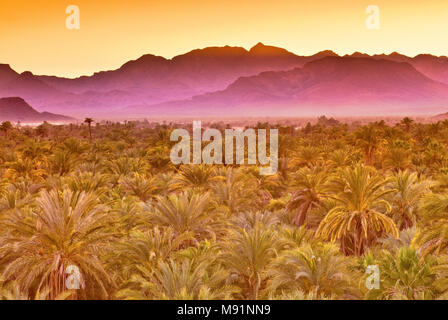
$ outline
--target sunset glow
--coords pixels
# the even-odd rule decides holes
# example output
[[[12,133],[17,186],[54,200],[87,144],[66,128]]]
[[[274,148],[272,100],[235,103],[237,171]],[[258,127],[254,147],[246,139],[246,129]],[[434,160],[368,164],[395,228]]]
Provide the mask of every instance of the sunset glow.
[[[349,54],[355,51],[370,53],[389,53],[395,51],[412,56],[422,53],[448,56],[448,1],[444,0],[396,0],[392,1],[378,0],[341,0],[337,1],[321,0],[262,0],[258,1],[238,0],[216,0],[212,1],[196,0],[152,0],[148,1],[88,0],[59,1],[45,0],[2,0],[0,4],[0,63],[6,63],[19,72],[29,70],[36,74],[45,74],[72,77],[91,74],[97,71],[117,68],[127,61],[147,53],[151,53],[170,58],[197,48],[228,45],[249,48],[259,42],[284,48],[299,55],[310,55],[322,50],[332,50],[339,54]],[[380,8],[381,30],[368,30],[365,25],[367,15],[365,10],[368,5],[376,5]],[[80,9],[80,30],[68,30],[65,25],[67,5],[76,4]]]

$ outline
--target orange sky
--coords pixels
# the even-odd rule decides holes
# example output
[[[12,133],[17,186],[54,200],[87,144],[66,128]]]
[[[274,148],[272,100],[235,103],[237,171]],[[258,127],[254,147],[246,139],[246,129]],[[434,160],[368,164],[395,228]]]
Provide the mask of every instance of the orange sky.
[[[168,58],[198,48],[227,45],[249,48],[258,42],[283,47],[297,54],[308,55],[321,50],[330,49],[340,54],[356,51],[371,53],[388,53],[395,51],[412,56],[421,53],[430,53],[438,55],[448,55],[448,0],[255,0],[68,0],[0,0],[0,63],[8,63],[18,72],[29,70],[36,74],[47,74],[73,77],[101,70],[114,69],[131,59],[135,59],[146,53],[154,53]],[[381,30],[369,30],[365,28],[366,8],[370,4],[378,5],[381,11]],[[71,4],[79,5],[81,20],[81,30],[68,30],[65,26],[66,15],[65,8]]]

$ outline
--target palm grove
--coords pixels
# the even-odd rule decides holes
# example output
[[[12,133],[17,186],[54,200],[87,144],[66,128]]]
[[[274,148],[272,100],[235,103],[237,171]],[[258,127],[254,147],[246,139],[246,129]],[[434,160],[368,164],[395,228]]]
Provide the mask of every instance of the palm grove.
[[[256,166],[173,165],[169,158],[171,125],[143,126],[137,123],[92,125],[93,118],[80,125],[53,126],[45,123],[36,128],[16,127],[4,122],[0,128],[0,299],[443,299],[448,296],[448,168],[448,121],[425,124],[406,118],[392,126],[383,121],[362,125],[347,125],[321,117],[317,123],[295,130],[290,127],[279,127],[279,167],[276,176],[261,176]],[[366,267],[376,264],[381,272],[380,289],[366,289]],[[66,289],[67,266],[79,267],[81,285],[78,290]],[[225,124],[217,123],[216,128],[225,129]]]

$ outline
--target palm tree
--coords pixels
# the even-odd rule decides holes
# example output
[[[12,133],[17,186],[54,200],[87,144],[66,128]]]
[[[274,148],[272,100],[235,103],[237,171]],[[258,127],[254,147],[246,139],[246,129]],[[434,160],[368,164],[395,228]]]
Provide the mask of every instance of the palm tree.
[[[421,217],[421,224],[418,232],[412,244],[419,245],[421,253],[425,255],[432,253],[438,254],[445,253],[448,247],[448,194],[437,194],[429,193],[422,198],[419,213]]]
[[[173,253],[181,248],[182,243],[190,239],[191,235],[186,233],[179,236],[173,235],[174,229],[170,227],[164,228],[156,227],[146,231],[142,231],[137,229],[130,231],[129,238],[125,239],[116,246],[116,252],[113,253],[112,265],[118,266],[117,274],[122,275],[122,280],[130,279],[133,274],[137,274],[142,275],[142,268],[149,270],[156,268],[159,263],[165,261]]]
[[[352,280],[354,272],[349,269],[354,264],[350,258],[340,255],[338,249],[333,245],[327,243],[320,247],[314,248],[309,245],[306,245],[300,248],[283,251],[271,265],[269,273],[272,277],[268,288],[273,292],[292,292],[299,290],[307,294],[313,293],[317,299],[334,296],[355,297],[357,294],[357,289]]]
[[[392,207],[391,213],[395,222],[400,230],[411,228],[416,223],[417,215],[417,209],[421,198],[428,192],[430,187],[434,185],[432,181],[424,180],[420,181],[416,173],[412,173],[406,170],[407,171],[400,171],[392,176],[389,188],[396,190],[392,193],[389,201]]]
[[[356,153],[350,148],[345,147],[347,148],[342,149],[338,149],[328,154],[328,158],[326,162],[329,167],[332,168],[339,168],[347,166],[352,165],[357,157]]]
[[[155,225],[167,227],[173,227],[175,235],[181,235],[185,233],[190,233],[195,241],[205,238],[214,236],[220,232],[221,224],[218,218],[217,213],[211,210],[209,194],[197,194],[190,192],[184,192],[179,194],[171,194],[167,196],[158,196],[155,201],[148,203],[145,209],[148,215],[148,220]]]
[[[400,122],[400,124],[404,126],[407,133],[408,132],[409,132],[413,123],[414,123],[414,120],[410,119],[412,118],[407,117],[403,118]]]
[[[231,288],[227,289],[223,284],[227,275],[224,270],[210,274],[206,271],[209,263],[204,261],[196,265],[193,260],[183,259],[176,261],[171,259],[160,262],[156,269],[152,271],[142,267],[143,276],[135,276],[132,280],[135,288],[121,290],[116,296],[127,299],[140,299],[173,300],[201,300],[228,299],[233,290]]]
[[[224,173],[225,177],[221,176],[216,177],[216,182],[212,183],[211,190],[215,201],[219,209],[220,209],[228,214],[232,214],[245,211],[256,209],[256,193],[257,184],[255,180],[237,169],[231,168]]]
[[[266,285],[267,277],[267,268],[269,264],[276,255],[276,240],[275,233],[269,230],[263,230],[261,226],[257,226],[249,231],[239,228],[233,231],[228,241],[222,243],[223,256],[222,257],[222,263],[230,270],[231,274],[235,275],[243,288],[243,297],[250,299],[258,299],[260,291]]]
[[[368,126],[363,126],[359,131],[355,132],[356,142],[359,147],[363,150],[366,165],[373,165],[375,161],[375,154],[377,150],[381,143],[381,140],[378,131],[373,124]]]
[[[172,185],[172,189],[182,189],[186,187],[190,187],[197,188],[201,190],[206,190],[213,181],[216,181],[214,167],[206,164],[199,165],[182,165],[178,172],[178,176]]]
[[[49,290],[45,288],[41,291],[37,291],[33,298],[28,295],[28,294],[20,290],[20,285],[14,281],[6,283],[0,280],[0,301],[3,300],[45,300],[49,299]],[[70,292],[67,291],[62,293],[54,299],[56,300],[64,300],[70,296]]]
[[[95,121],[91,118],[85,118],[84,123],[87,123],[88,124],[89,134],[90,140],[92,140],[92,136],[91,127],[92,122],[93,122]]]
[[[41,142],[29,139],[23,147],[18,149],[23,155],[24,158],[28,158],[34,160],[39,160],[43,162],[47,162],[46,161],[47,156],[51,153],[51,147],[49,143],[45,142]]]
[[[231,222],[232,225],[237,228],[242,228],[246,230],[250,230],[263,225],[264,228],[270,228],[279,225],[280,220],[277,214],[268,211],[266,212],[248,211],[250,212],[241,212],[236,215],[232,217]]]
[[[378,240],[379,244],[380,242],[383,248],[390,252],[396,252],[402,248],[403,247],[410,247],[414,238],[416,237],[417,231],[416,227],[415,226],[408,229],[400,230],[398,238],[393,237],[395,236],[389,235],[384,238]]]
[[[147,163],[141,158],[127,157],[119,157],[119,158],[111,160],[106,161],[104,164],[105,171],[112,174],[117,178],[129,175],[133,173],[145,174],[149,171],[149,167]]]
[[[316,167],[311,170],[307,168],[301,169],[298,171],[292,184],[294,188],[299,189],[293,193],[291,199],[288,203],[286,209],[290,211],[295,211],[296,213],[291,223],[301,226],[305,224],[309,212],[320,205],[321,201],[326,195],[328,189],[327,178],[327,173],[321,168]]]
[[[296,156],[292,162],[292,167],[313,166],[317,165],[318,163],[322,161],[322,152],[318,147],[312,146],[304,146],[299,149],[299,151]]]
[[[302,227],[298,228],[290,226],[281,225],[277,232],[278,232],[278,236],[279,246],[283,250],[296,249],[305,245],[308,244],[313,246],[322,243],[322,239],[316,237],[315,232],[302,226]]]
[[[67,190],[60,192],[56,190],[49,191],[43,190],[37,202],[39,209],[35,214],[24,211],[15,211],[9,218],[2,222],[2,229],[5,230],[0,239],[0,252],[2,261],[7,262],[2,275],[5,280],[16,280],[25,292],[32,293],[48,288],[50,299],[54,299],[63,292],[67,290],[66,286],[67,276],[66,271],[69,266],[74,266],[79,269],[81,286],[84,290],[73,292],[72,296],[77,297],[78,293],[86,297],[108,297],[110,290],[114,288],[114,283],[110,275],[105,269],[100,257],[109,244],[112,238],[106,208],[98,203],[97,197],[93,194],[77,193]]]
[[[3,131],[6,139],[8,136],[8,131],[10,131],[13,127],[10,121],[4,121],[6,122],[2,122],[0,126],[0,131]]]
[[[63,151],[69,153],[70,155],[79,156],[89,149],[89,146],[83,142],[77,139],[73,138],[69,138],[64,140],[62,144],[58,146],[58,149]]]
[[[366,298],[376,298],[396,300],[397,299],[408,299],[413,300],[428,299],[432,299],[435,294],[433,284],[435,280],[435,272],[434,267],[435,261],[430,257],[421,257],[415,248],[409,247],[403,247],[395,253],[383,251],[377,261],[380,271],[380,289],[376,289],[369,291]]]
[[[391,210],[390,204],[384,198],[394,190],[384,188],[388,181],[377,174],[372,168],[358,165],[354,168],[347,168],[340,171],[340,176],[334,180],[334,188],[337,193],[333,197],[339,204],[332,208],[318,226],[317,234],[332,241],[340,240],[342,253],[348,254],[361,255],[365,249],[375,243],[376,239],[386,234],[391,234],[396,237],[398,236],[398,230],[393,220],[385,214]]]
[[[104,174],[92,175],[91,173],[85,172],[81,173],[77,172],[63,178],[62,177],[62,182],[69,187],[72,191],[77,192],[95,193],[99,197],[105,194],[109,190],[110,186],[110,180],[108,176]]]
[[[22,177],[30,181],[35,181],[42,182],[47,175],[47,171],[43,168],[43,164],[39,161],[34,161],[28,158],[23,159],[19,157],[17,161],[6,163],[7,170],[5,172],[3,177],[8,178],[12,181],[17,180]]]
[[[159,189],[155,178],[151,176],[147,177],[138,173],[134,173],[132,177],[125,177],[120,180],[120,183],[129,194],[138,197],[141,201],[145,202],[151,198],[151,197],[155,197]]]
[[[279,161],[279,174],[273,175],[264,175],[260,174],[260,168],[257,166],[249,166],[242,168],[247,177],[244,175],[239,175],[248,181],[252,181],[256,182],[258,192],[258,197],[261,198],[264,203],[267,203],[275,196],[280,194],[285,189],[285,185],[287,180],[286,173],[281,174],[280,167],[281,164],[287,167],[288,159],[282,157]],[[227,173],[232,170],[230,168]],[[227,177],[227,174],[223,175]]]
[[[33,204],[34,197],[35,196],[24,190],[22,190],[14,184],[3,190],[0,189],[0,211],[5,214],[9,211],[17,209],[21,209],[29,205]],[[0,187],[1,189],[1,181],[0,183]]]
[[[137,198],[132,196],[126,196],[121,194],[119,189],[116,189],[106,196],[103,201],[110,201],[110,212],[120,229],[122,236],[127,235],[137,226],[143,224],[142,219],[143,221],[142,212],[143,210],[141,201]]]
[[[437,264],[433,267],[433,271],[434,271],[437,277],[437,278],[434,283],[435,288],[440,292],[442,292],[442,295],[438,298],[446,300],[448,296],[448,255],[444,254],[444,255],[439,256],[437,260]]]
[[[412,167],[412,163],[410,157],[411,151],[405,148],[396,146],[389,147],[384,157],[383,163],[385,168],[389,168],[397,172],[400,170],[405,170]]]
[[[60,176],[62,176],[71,172],[74,166],[79,160],[72,154],[66,151],[56,151],[52,156],[50,160],[50,164],[51,166],[52,172],[59,175]]]
[[[49,127],[47,123],[45,121],[44,123],[36,127],[35,132],[38,137],[45,137],[47,136],[49,131]]]

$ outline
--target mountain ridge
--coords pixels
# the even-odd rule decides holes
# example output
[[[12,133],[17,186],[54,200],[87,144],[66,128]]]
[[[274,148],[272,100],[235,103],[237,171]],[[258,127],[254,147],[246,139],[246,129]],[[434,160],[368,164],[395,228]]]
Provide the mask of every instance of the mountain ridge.
[[[19,96],[24,98],[39,111],[61,112],[60,110],[75,116],[82,116],[87,113],[96,116],[118,114],[131,106],[147,106],[162,105],[171,101],[180,101],[214,92],[222,91],[241,78],[259,75],[264,72],[275,71],[285,71],[303,67],[310,62],[329,57],[341,57],[332,51],[325,50],[310,56],[300,56],[281,48],[258,43],[248,50],[242,47],[211,47],[196,49],[169,59],[157,55],[147,54],[123,64],[117,69],[97,72],[90,76],[84,76],[72,79],[41,75],[34,75],[30,72],[17,73],[7,64],[0,65],[0,96]],[[342,57],[367,58],[375,60],[388,60],[398,62],[406,62],[422,74],[441,83],[448,84],[448,59],[444,56],[438,57],[423,53],[412,58],[398,53],[371,55],[358,52]]]
[[[448,103],[448,85],[433,80],[417,71],[413,66],[405,62],[397,62],[384,59],[341,57],[327,57],[307,63],[303,68],[297,68],[287,71],[276,71],[264,72],[254,76],[242,77],[223,90],[193,97],[187,100],[169,102],[154,106],[143,106],[139,109],[144,113],[149,114],[148,110],[171,110],[177,113],[187,110],[191,113],[221,115],[232,113],[236,115],[243,110],[251,110],[253,117],[256,113],[266,115],[274,109],[278,113],[284,111],[286,115],[295,112],[307,112],[306,108],[310,108],[315,112],[329,112],[327,107],[330,106],[334,114],[344,113],[345,109],[353,110],[357,106],[376,105],[376,112],[389,113],[393,114],[406,112],[406,107],[415,111],[419,107],[447,109]],[[317,110],[324,105],[327,109]],[[128,108],[130,112],[136,108]]]

